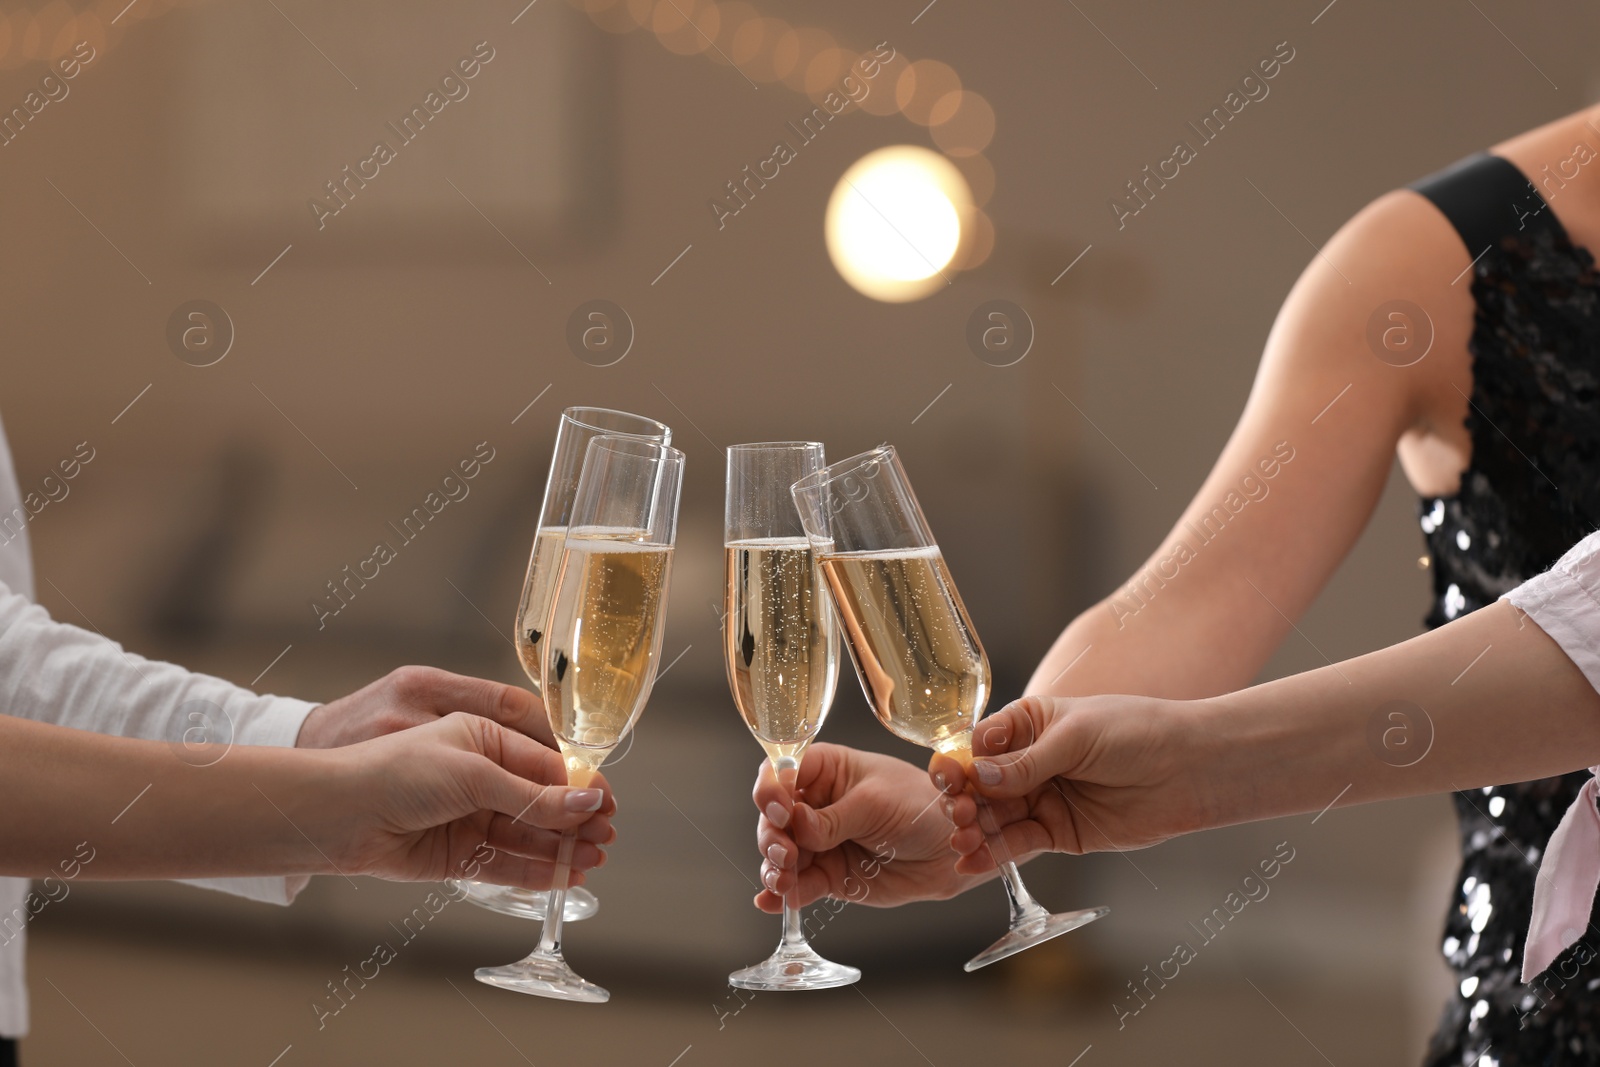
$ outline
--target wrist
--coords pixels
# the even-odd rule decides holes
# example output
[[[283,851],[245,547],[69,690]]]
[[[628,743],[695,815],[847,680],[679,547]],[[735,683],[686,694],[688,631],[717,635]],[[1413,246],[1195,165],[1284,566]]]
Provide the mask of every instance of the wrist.
[[[348,747],[294,751],[283,761],[281,774],[265,776],[258,788],[274,810],[271,817],[281,823],[294,856],[293,870],[307,874],[352,874],[355,863],[353,831],[359,826],[360,799],[367,790],[363,754]]]
[[[328,738],[328,704],[318,704],[309,711],[303,721],[293,746],[302,749],[319,749],[335,747]]]
[[[1214,827],[1317,811],[1331,802],[1352,784],[1353,763],[1360,754],[1350,748],[1359,744],[1359,732],[1348,729],[1343,717],[1314,709],[1286,707],[1259,688],[1195,702],[1215,763],[1207,772],[1216,803],[1212,815]]]
[[[1162,759],[1179,802],[1172,836],[1220,827],[1241,820],[1239,813],[1246,803],[1239,793],[1253,772],[1246,759],[1238,759],[1240,741],[1237,718],[1215,700],[1159,700],[1154,705],[1158,734],[1163,743]]]

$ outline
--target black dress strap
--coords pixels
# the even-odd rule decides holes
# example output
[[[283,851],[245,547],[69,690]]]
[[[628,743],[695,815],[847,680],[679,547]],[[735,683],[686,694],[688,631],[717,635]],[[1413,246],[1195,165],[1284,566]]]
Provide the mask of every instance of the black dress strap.
[[[1511,161],[1486,153],[1479,153],[1461,160],[1447,168],[1411,184],[1409,188],[1430,200],[1452,223],[1475,261],[1489,246],[1498,245],[1503,238],[1545,228],[1562,233],[1562,227],[1532,182]]]

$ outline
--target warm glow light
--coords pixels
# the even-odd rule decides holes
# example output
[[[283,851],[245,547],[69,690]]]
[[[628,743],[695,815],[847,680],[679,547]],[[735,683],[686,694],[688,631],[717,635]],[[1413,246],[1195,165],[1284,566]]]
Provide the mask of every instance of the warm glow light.
[[[901,145],[880,149],[862,158],[843,174],[831,197],[826,211],[825,234],[829,254],[837,270],[850,285],[869,297],[890,302],[905,302],[926,296],[948,283],[946,268],[960,248],[964,221],[972,211],[972,196],[960,171],[944,157],[925,148]]]

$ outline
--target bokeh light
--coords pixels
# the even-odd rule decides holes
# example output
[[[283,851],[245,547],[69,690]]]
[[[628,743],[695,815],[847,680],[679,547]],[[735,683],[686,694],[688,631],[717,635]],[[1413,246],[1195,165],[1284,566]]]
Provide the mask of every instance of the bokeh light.
[[[596,26],[606,32],[617,34],[628,33],[640,28],[635,13],[625,0],[581,0],[582,6]]]
[[[779,27],[774,38],[768,44],[767,60],[770,65],[771,80],[783,80],[789,78],[799,62],[801,51],[801,41],[797,31],[781,20],[773,19]]]
[[[734,31],[728,52],[735,65],[749,77],[758,82],[775,82],[787,71],[779,67],[778,55],[779,45],[790,32],[787,23],[780,19],[758,16],[745,21]]]
[[[19,34],[20,24],[25,17],[20,14],[10,14],[0,9],[0,69],[6,69],[20,64],[22,60],[20,53]]]
[[[962,232],[961,245],[952,260],[952,268],[963,271],[974,269],[986,261],[993,251],[995,242],[995,227],[991,218],[981,210],[974,210],[968,217]]]
[[[842,277],[862,294],[887,302],[903,302],[923,298],[948,283],[945,270],[961,246],[964,224],[973,211],[971,196],[961,172],[945,157],[924,147],[901,145],[875,150],[852,165],[839,180],[826,209],[825,238],[831,259]]]
[[[828,47],[822,49],[812,56],[806,65],[803,77],[804,91],[815,101],[820,101],[827,93],[839,90],[843,78],[857,58],[856,54],[837,47]]]
[[[995,128],[995,113],[985,98],[974,92],[965,90],[946,95],[933,109],[934,122],[931,131],[935,143],[946,153],[953,156],[966,156],[982,152],[992,140]]]
[[[720,11],[717,4],[693,0],[674,0],[674,2],[658,4],[652,13],[651,28],[663,46],[672,52],[682,55],[698,54],[710,49],[720,26]]]
[[[781,78],[788,87],[798,92],[806,92],[806,73],[813,59],[824,53],[834,51],[838,47],[832,35],[823,30],[815,28],[799,28],[794,31],[795,60]]]
[[[719,5],[720,19],[714,47],[706,53],[707,58],[721,65],[733,64],[739,66],[742,62],[734,53],[735,37],[745,25],[759,18],[759,14],[753,6],[740,0],[730,0]]]
[[[932,125],[934,108],[948,94],[960,91],[962,87],[960,79],[951,66],[935,60],[923,59],[909,64],[900,74],[895,85],[895,96],[901,112],[911,121],[924,126]]]
[[[903,55],[897,55],[892,63],[878,65],[875,76],[869,79],[862,77],[868,89],[867,95],[860,101],[861,110],[879,117],[889,117],[899,114],[899,106],[895,93],[896,80],[908,65]]]
[[[996,182],[995,166],[982,153],[955,158],[953,162],[966,178],[975,206],[981,208],[987,205],[994,193]]]

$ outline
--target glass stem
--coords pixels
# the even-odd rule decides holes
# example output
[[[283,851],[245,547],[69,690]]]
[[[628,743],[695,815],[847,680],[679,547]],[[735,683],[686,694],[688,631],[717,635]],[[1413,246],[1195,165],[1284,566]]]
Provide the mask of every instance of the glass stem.
[[[560,956],[565,907],[571,863],[576,841],[576,831],[568,831],[561,838],[552,886],[547,899],[547,909],[541,936],[536,953],[548,956]]]
[[[797,905],[798,897],[798,886],[784,896],[782,948],[786,950],[809,951],[808,941],[803,929],[801,912]]]
[[[796,868],[796,884],[784,897],[782,942],[779,950],[800,953],[809,953],[810,949],[803,925],[799,907],[798,854],[795,858]],[[799,763],[793,757],[786,757],[773,764],[780,783],[787,785],[793,801],[796,790],[796,781]]]
[[[984,832],[986,845],[998,868],[1007,897],[1010,914],[1010,928],[1014,928],[1048,917],[1049,913],[1031,897],[1024,884],[1019,870],[994,819],[988,803],[981,795],[974,793],[980,827]]]

